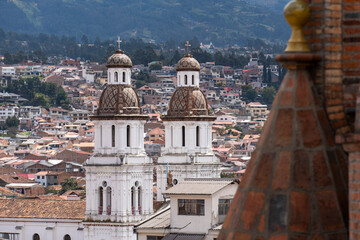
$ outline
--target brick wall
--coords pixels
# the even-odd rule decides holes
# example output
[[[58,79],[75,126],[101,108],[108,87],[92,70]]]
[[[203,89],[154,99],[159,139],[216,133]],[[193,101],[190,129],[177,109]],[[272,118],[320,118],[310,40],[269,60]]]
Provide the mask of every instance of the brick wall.
[[[347,93],[348,89],[352,90],[351,86],[345,85],[343,65],[346,63],[343,61],[344,57],[343,52],[346,46],[342,43],[343,35],[342,23],[343,11],[343,1],[356,1],[354,0],[306,0],[310,5],[312,13],[311,18],[305,29],[305,33],[312,51],[321,55],[323,60],[313,71],[314,80],[318,91],[325,105],[328,117],[334,130],[337,134],[349,133],[351,124],[348,123],[353,121],[353,117],[349,109],[354,105],[355,99]],[[352,63],[346,62],[350,67]]]
[[[311,20],[306,28],[306,35],[313,51],[322,55],[323,59],[320,65],[314,69],[316,86],[319,93],[322,97],[332,126],[336,134],[336,139],[337,143],[343,144],[344,150],[348,152],[349,168],[349,209],[350,213],[349,228],[350,239],[356,239],[360,238],[360,148],[360,138],[357,134],[360,129],[355,129],[355,118],[360,119],[360,104],[356,109],[356,99],[359,91],[360,75],[360,0],[307,0],[311,7],[312,11]]]

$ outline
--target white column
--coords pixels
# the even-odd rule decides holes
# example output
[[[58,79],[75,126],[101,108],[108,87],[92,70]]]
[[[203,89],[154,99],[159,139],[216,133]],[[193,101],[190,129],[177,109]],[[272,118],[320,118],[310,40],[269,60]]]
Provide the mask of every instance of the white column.
[[[96,181],[93,174],[90,175],[90,181],[91,183],[90,188],[91,190],[90,194],[92,194],[93,202],[92,200],[91,207],[92,213],[93,215],[97,215],[98,213],[99,207],[98,209],[99,203],[99,196],[98,187],[96,183]]]
[[[127,197],[127,192],[125,179],[122,175],[121,178],[121,183],[119,184],[120,188],[118,197],[119,196],[118,200],[119,204],[120,214],[122,216],[126,216],[126,206],[127,200],[126,195]]]
[[[200,142],[200,147],[202,148],[206,148],[207,146],[206,147],[207,143],[206,145],[207,139],[207,126],[204,124],[202,124],[198,127],[200,127],[200,132],[199,130],[200,134],[199,138]]]
[[[122,125],[119,124],[119,131],[118,137],[119,141],[119,149],[122,153],[125,150],[126,146],[126,140],[127,142],[126,133],[126,126],[128,125],[124,124],[120,124]]]
[[[137,145],[137,143],[136,143],[138,139],[136,135],[137,135],[136,127],[133,122],[132,124],[131,122],[130,129],[130,152],[134,153],[133,152],[133,150]]]
[[[212,149],[212,126],[211,124],[207,124],[207,138],[208,142],[207,140],[207,145],[206,145],[208,149]]]
[[[165,125],[165,147],[166,149],[170,147],[171,147],[172,138],[171,133],[171,125],[170,127],[167,123],[163,124]]]
[[[103,211],[102,215],[107,215],[107,188],[105,187],[103,187]]]
[[[132,215],[132,211],[131,200],[132,200],[131,189],[132,185],[131,187],[130,182],[131,181],[127,180],[126,189],[127,187],[126,192],[128,193],[127,197],[128,195],[127,200],[127,215]]]
[[[138,200],[138,196],[139,192],[138,191],[138,187],[135,187],[134,190],[134,194],[135,200],[134,198],[135,208],[135,215],[139,214],[138,203],[139,205]]]
[[[104,148],[111,148],[111,124],[109,122],[105,122],[103,125],[103,142]]]
[[[188,150],[193,151],[195,147],[196,143],[196,131],[195,127],[193,123],[189,123],[191,124],[187,124],[185,131],[186,133],[186,146]]]
[[[95,128],[95,138],[94,136],[95,140],[94,138],[95,144],[95,151],[97,151],[100,147],[100,127],[99,122],[95,121],[94,120]]]
[[[145,124],[142,120],[139,125],[139,137],[138,135],[139,139],[139,149],[144,150],[144,124]]]
[[[178,123],[176,123],[174,124],[175,128],[174,129],[174,146],[177,148],[181,148],[182,146],[182,125]],[[179,137],[175,137],[175,136],[177,136]]]

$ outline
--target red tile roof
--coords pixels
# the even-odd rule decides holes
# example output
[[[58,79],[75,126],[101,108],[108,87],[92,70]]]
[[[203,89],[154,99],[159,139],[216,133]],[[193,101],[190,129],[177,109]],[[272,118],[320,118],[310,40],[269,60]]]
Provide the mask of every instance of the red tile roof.
[[[60,219],[84,219],[85,213],[85,201],[54,200],[34,199],[0,199],[0,218],[27,218]]]

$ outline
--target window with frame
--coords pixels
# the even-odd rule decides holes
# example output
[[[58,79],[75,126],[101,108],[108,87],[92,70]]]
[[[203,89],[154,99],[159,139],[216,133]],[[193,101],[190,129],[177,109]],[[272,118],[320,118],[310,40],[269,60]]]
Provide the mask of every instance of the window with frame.
[[[204,213],[205,207],[205,200],[197,199],[178,199],[178,215],[205,215],[205,211]]]
[[[230,207],[232,199],[219,199],[218,207],[219,223],[223,223],[223,221],[224,221]]]

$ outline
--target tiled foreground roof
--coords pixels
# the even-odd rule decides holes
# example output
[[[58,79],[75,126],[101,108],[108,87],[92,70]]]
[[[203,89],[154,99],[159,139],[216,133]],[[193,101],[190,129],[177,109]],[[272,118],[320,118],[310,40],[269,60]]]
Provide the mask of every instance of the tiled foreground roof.
[[[0,199],[0,218],[27,218],[60,219],[84,219],[85,211],[85,201],[54,200],[32,199]]]
[[[347,197],[347,161],[339,146],[335,145],[329,122],[323,107],[318,99],[308,71],[304,67],[320,57],[309,53],[288,53],[276,58],[288,66],[288,71],[282,83],[256,149],[252,156],[242,181],[232,203],[218,239],[222,240],[249,239],[285,240],[302,239],[330,239],[343,240],[347,239],[348,202]]]

